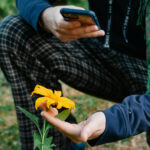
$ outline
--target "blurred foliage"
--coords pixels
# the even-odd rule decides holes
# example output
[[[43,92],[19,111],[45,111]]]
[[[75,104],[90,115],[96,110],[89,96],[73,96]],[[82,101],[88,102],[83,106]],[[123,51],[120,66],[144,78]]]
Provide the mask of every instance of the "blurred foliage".
[[[18,127],[17,122],[16,115],[14,107],[14,104],[12,98],[10,87],[7,81],[6,81],[2,72],[0,68],[0,150],[20,150],[20,145],[19,138]]]
[[[11,14],[16,13],[17,13],[16,4],[15,0],[1,0],[0,3],[0,20],[4,17]]]
[[[72,5],[74,5],[85,8],[86,9],[88,9],[88,0],[68,0],[67,3],[67,4]]]
[[[8,82],[4,79],[4,76],[2,72],[1,73],[1,68],[0,70],[0,87],[4,86],[8,87],[6,86],[9,86]],[[1,94],[2,90],[2,88],[0,91]]]

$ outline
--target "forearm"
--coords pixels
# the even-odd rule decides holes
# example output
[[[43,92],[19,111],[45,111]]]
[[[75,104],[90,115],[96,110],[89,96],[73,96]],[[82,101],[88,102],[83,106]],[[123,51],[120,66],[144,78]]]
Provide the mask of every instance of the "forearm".
[[[148,94],[145,94],[141,95],[134,95],[126,97],[122,103],[121,104],[117,104],[112,107],[108,109],[103,111],[106,117],[106,128],[103,134],[98,138],[88,142],[92,145],[97,145],[115,141],[133,136],[145,131],[150,127],[150,95]]]

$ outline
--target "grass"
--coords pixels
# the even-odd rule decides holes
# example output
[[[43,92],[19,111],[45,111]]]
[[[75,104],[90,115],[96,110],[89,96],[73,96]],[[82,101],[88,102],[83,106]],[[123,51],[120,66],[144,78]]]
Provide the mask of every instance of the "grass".
[[[17,122],[15,110],[10,88],[1,71],[0,72],[0,150],[20,150],[19,136]],[[98,110],[103,109],[110,107],[113,103],[96,98],[85,94],[75,90],[70,87],[69,87],[62,83],[63,87],[63,92],[65,97],[66,96],[72,99],[76,102],[76,108],[75,112],[73,112],[79,122],[87,118],[89,115]],[[92,149],[87,143],[87,150],[100,150],[98,149],[105,150],[147,150],[149,149],[146,143],[145,134],[144,132],[143,134],[127,139],[125,139],[115,143],[106,144],[101,146],[93,147]]]
[[[16,116],[15,112],[14,105],[11,94],[9,85],[5,79],[1,71],[0,72],[0,150],[19,150],[19,141],[18,128]]]

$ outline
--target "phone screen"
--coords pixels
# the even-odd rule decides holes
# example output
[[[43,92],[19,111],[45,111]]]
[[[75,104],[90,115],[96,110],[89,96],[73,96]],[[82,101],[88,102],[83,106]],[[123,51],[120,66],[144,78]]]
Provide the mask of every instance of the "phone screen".
[[[72,21],[77,20],[83,25],[94,25],[95,24],[93,20],[90,16],[86,15],[74,14],[63,14],[65,20],[68,21]]]

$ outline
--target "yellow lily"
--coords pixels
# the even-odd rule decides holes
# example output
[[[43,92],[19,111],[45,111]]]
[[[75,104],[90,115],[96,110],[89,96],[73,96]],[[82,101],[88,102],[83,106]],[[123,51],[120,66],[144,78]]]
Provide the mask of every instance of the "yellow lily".
[[[61,91],[54,91],[54,92],[50,89],[48,89],[42,86],[38,85],[36,85],[34,90],[31,94],[31,96],[34,94],[38,94],[44,96],[42,97],[37,98],[36,102],[35,103],[35,109],[37,109],[41,103],[42,104],[43,102],[47,102],[46,103],[48,110],[50,106],[53,105],[57,105],[57,109],[61,109],[63,107],[69,109],[73,108],[74,110],[75,108],[75,103],[71,100],[65,97],[62,97],[62,95]]]

